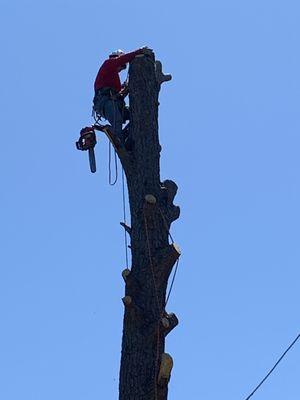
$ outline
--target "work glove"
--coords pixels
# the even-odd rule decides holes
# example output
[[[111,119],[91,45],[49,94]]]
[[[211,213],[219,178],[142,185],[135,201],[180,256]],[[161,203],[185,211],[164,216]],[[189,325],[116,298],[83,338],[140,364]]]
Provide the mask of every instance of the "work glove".
[[[121,91],[119,93],[120,98],[124,98],[128,95],[129,91],[129,87],[127,83],[125,82],[124,82],[121,88]]]

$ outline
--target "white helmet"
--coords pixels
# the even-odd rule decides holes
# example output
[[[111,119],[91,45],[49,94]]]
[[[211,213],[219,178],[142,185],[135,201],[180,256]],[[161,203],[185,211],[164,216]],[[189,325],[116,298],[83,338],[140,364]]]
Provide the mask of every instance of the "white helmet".
[[[122,50],[120,49],[118,49],[114,51],[108,56],[111,57],[117,57],[126,53]]]

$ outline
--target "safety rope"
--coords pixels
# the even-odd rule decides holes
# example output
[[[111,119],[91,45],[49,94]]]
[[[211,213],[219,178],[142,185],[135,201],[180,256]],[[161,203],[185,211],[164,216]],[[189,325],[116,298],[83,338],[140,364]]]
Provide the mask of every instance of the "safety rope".
[[[124,170],[122,167],[122,196],[123,210],[123,214],[124,232],[124,237],[125,255],[126,267],[127,269],[129,265],[128,260],[128,250],[127,233],[126,229],[127,223],[126,212],[125,193],[125,183]]]
[[[166,218],[163,213],[160,207],[158,207],[158,209],[163,221],[167,232],[169,237],[170,237],[172,244],[174,244],[175,243],[173,238],[170,232],[169,226],[167,222]]]
[[[165,307],[167,306],[170,296],[172,292],[174,283],[176,278],[176,276],[178,269],[179,261],[179,257],[176,262],[176,264],[173,275],[169,289],[167,296],[166,295]]]
[[[155,369],[154,382],[155,396],[155,400],[158,400],[157,380],[158,375],[159,357],[160,338],[160,320],[158,320],[157,329],[157,335],[156,352]]]
[[[117,157],[117,154],[115,148],[114,151],[115,171],[115,177],[114,181],[112,181],[111,176],[111,142],[109,139],[109,184],[113,187],[116,183],[118,179]],[[116,100],[112,99],[114,112],[113,125],[113,132],[115,135],[116,129],[116,106],[115,101]]]
[[[144,208],[143,212],[145,228],[146,238],[148,250],[149,261],[151,269],[152,277],[154,286],[155,294],[157,305],[159,317],[157,323],[157,334],[156,355],[155,367],[154,384],[155,396],[155,400],[158,400],[157,383],[158,370],[159,358],[160,336],[160,320],[164,311],[161,308],[159,299],[158,294],[157,286],[156,282],[154,269],[152,257],[149,237],[147,220]]]
[[[154,268],[151,251],[149,236],[147,220],[145,209],[143,209],[144,222],[145,226],[146,239],[147,243],[149,260],[152,276],[154,287],[157,304],[159,316],[157,327],[157,341],[155,369],[155,380],[154,384],[155,390],[155,400],[157,400],[157,381],[159,358],[160,336],[160,321],[164,314],[166,306],[170,297],[173,287],[178,269],[179,259],[177,259],[175,270],[172,279],[171,283],[166,299],[165,303],[163,307],[161,307],[158,294],[157,284],[156,282]],[[174,245],[174,240],[171,234],[168,226],[167,221],[160,208],[158,207],[161,216],[165,226],[168,234],[168,235]]]
[[[152,257],[150,243],[149,237],[147,220],[144,208],[143,211],[143,213],[145,228],[146,237],[148,252],[149,259],[152,275],[153,282],[154,286],[156,299],[157,303],[157,306],[159,314],[161,313],[161,308],[159,299],[158,294],[157,286],[155,278],[155,274],[154,269]]]
[[[95,109],[93,106],[92,113],[92,117],[94,120],[94,124],[98,124],[102,117],[101,116]]]
[[[108,165],[109,173],[109,185],[114,186],[116,183],[118,179],[118,170],[117,155],[115,149],[114,152],[114,156],[115,172],[115,176],[114,180],[112,180],[111,163],[111,148],[112,146],[110,140],[109,143],[109,167]]]
[[[111,142],[109,139],[109,168],[108,166],[109,172],[109,183],[112,187],[113,186],[115,185],[118,179],[117,153],[115,149],[114,147],[114,155],[115,173],[115,177],[113,181],[112,179],[111,166]],[[114,98],[110,98],[113,104],[113,122],[112,126],[113,132],[116,136],[116,110],[117,106],[116,103],[117,101],[115,96]],[[96,125],[101,119],[101,115],[96,111],[94,107],[93,106],[92,112],[92,116]],[[124,115],[125,103],[126,102],[124,102],[121,113],[122,119],[123,120]],[[125,83],[126,84],[128,84],[128,72]]]
[[[165,307],[167,306],[170,296],[172,292],[178,269],[179,262],[180,258],[178,258],[176,262],[176,264],[172,278],[168,293],[167,294],[165,303]],[[159,206],[158,209],[163,221],[169,237],[170,237],[172,244],[176,243],[175,242],[171,234],[166,218],[163,213]]]
[[[157,304],[159,311],[163,313],[164,310],[161,311],[161,309],[158,296],[157,285],[156,285],[154,269],[152,259],[150,245],[148,231],[147,221],[145,213],[145,211],[143,211],[144,217],[146,236],[147,243],[149,256],[150,265],[151,267],[154,286],[157,300]],[[164,308],[165,308],[168,302],[173,289],[173,288],[177,273],[179,264],[179,257],[176,262],[176,264],[171,282],[169,290],[167,294],[166,299],[164,306]],[[172,236],[168,226],[166,218],[160,208],[158,206],[158,209],[163,221],[168,234],[173,244],[175,243],[174,239]]]

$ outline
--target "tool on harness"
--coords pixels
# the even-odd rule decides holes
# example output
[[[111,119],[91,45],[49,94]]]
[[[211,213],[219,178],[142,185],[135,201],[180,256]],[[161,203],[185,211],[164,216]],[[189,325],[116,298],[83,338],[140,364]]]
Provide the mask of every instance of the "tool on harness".
[[[76,148],[79,150],[85,151],[95,147],[96,143],[97,143],[95,131],[93,127],[86,127],[80,130],[80,137],[78,141],[76,143]]]
[[[94,148],[97,142],[96,137],[95,131],[93,127],[86,127],[80,130],[80,137],[78,141],[76,143],[76,148],[79,150],[84,151],[88,151],[89,160],[90,168],[91,172],[94,173],[96,172],[96,161],[95,157]]]

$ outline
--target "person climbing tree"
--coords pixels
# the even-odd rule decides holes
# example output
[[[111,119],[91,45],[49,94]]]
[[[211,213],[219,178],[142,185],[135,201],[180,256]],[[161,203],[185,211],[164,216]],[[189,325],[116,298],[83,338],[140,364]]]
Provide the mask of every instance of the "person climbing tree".
[[[121,224],[125,231],[125,268],[122,273],[125,284],[125,295],[122,299],[124,306],[124,316],[119,385],[119,400],[167,400],[169,383],[173,366],[172,356],[166,352],[166,337],[178,324],[178,318],[174,313],[167,311],[168,300],[172,291],[181,252],[170,232],[172,222],[179,218],[180,208],[173,203],[178,189],[176,183],[169,179],[160,181],[160,155],[161,149],[158,133],[158,112],[161,84],[171,80],[172,75],[162,73],[162,63],[156,59],[153,50],[145,48],[126,54],[121,51],[113,52],[100,68],[95,83],[95,95],[94,102],[97,115],[103,116],[109,120],[113,126],[118,121],[118,134],[122,137],[122,114],[118,106],[119,96],[123,91],[118,73],[130,62],[128,85],[130,112],[129,138],[134,143],[129,151],[125,141],[125,146],[118,146],[110,128],[102,125],[98,121],[92,126],[83,128],[80,133],[80,138],[76,145],[77,149],[89,151],[91,172],[96,172],[95,159],[93,151],[96,141],[95,131],[101,131],[105,133],[109,141],[115,148],[115,154],[119,159],[122,166],[122,191],[124,220]],[[130,216],[130,225],[126,224],[125,182],[127,182]],[[168,282],[174,267],[174,273],[168,289]],[[127,246],[127,234],[130,238],[130,246]],[[127,254],[130,247],[131,259]],[[140,54],[146,57],[135,57]]]
[[[106,59],[98,71],[94,84],[94,89],[95,93],[93,101],[94,106],[93,108],[97,115],[108,120],[112,127],[113,132],[117,137],[121,143],[125,143],[126,132],[122,130],[122,126],[129,118],[129,110],[125,103],[124,99],[128,93],[127,83],[121,84],[119,73],[126,68],[126,64],[130,63],[137,55],[143,55],[151,53],[153,51],[145,46],[132,52],[126,53],[119,49],[111,53],[108,59]]]

